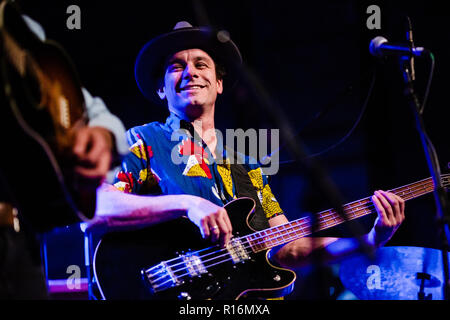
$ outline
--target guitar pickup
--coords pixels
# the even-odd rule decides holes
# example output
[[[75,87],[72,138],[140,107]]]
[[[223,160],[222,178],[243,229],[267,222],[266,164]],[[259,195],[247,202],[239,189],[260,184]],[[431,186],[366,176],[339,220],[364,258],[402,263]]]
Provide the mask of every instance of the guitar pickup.
[[[192,253],[187,253],[189,254],[183,255],[181,256],[188,272],[191,277],[198,276],[204,273],[207,273],[207,271],[201,260],[197,255]]]
[[[233,261],[233,263],[237,263],[245,261],[250,259],[250,257],[247,252],[242,242],[239,238],[236,238],[236,239],[229,240],[231,241],[227,244],[226,248],[231,257]]]

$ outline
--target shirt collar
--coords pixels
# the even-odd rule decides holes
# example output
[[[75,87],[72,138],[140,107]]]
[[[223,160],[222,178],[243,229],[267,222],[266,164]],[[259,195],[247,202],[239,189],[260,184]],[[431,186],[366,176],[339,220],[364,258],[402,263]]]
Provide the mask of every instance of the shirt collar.
[[[188,124],[193,130],[193,126],[188,122],[184,120],[183,120],[174,113],[170,113],[169,117],[166,120],[166,121],[165,125],[172,131],[176,131],[180,129],[185,129],[189,131],[191,131],[189,127],[188,129]]]

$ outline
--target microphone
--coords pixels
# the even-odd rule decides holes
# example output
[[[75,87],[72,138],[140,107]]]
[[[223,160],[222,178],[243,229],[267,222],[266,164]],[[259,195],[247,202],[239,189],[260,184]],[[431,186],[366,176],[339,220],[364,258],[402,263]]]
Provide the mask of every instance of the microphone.
[[[414,56],[419,57],[423,56],[428,50],[422,47],[410,47],[410,45],[389,43],[387,39],[381,36],[376,36],[370,43],[369,50],[372,55],[378,57],[382,57],[390,55],[410,56]]]

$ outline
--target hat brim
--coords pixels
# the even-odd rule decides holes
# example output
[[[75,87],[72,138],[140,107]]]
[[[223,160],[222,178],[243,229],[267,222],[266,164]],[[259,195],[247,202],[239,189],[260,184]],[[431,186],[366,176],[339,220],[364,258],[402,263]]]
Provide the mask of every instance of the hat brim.
[[[208,53],[214,60],[224,66],[226,73],[224,77],[224,86],[226,90],[234,86],[238,79],[239,71],[239,67],[242,62],[242,58],[238,48],[231,39],[219,40],[217,32],[210,28],[204,27],[199,27],[195,28],[187,28],[177,29],[153,39],[144,45],[137,57],[135,65],[135,79],[140,90],[147,99],[157,104],[164,104],[165,102],[159,98],[157,91],[160,85],[160,80],[164,73],[164,63],[169,56],[179,51],[196,48],[201,49]]]

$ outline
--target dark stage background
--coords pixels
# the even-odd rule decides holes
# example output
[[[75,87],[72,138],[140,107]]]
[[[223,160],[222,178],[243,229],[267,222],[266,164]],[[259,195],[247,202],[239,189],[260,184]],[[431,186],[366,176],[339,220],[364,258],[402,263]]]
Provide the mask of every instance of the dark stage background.
[[[448,82],[450,49],[449,15],[443,2],[429,1],[260,1],[130,1],[120,2],[98,1],[42,1],[18,1],[23,11],[42,24],[49,37],[61,43],[72,57],[84,85],[92,94],[102,97],[112,112],[121,118],[127,128],[146,122],[166,119],[166,110],[145,100],[137,88],[134,78],[134,63],[140,48],[150,39],[173,28],[177,21],[186,20],[195,25],[211,24],[217,28],[227,30],[240,49],[246,66],[258,79],[264,90],[278,110],[285,113],[296,132],[311,154],[322,153],[315,158],[330,175],[346,202],[369,196],[377,189],[392,189],[430,176],[411,111],[403,94],[402,76],[396,59],[377,60],[369,54],[368,48],[371,38],[381,35],[394,42],[406,42],[406,15],[410,16],[413,26],[415,44],[432,50],[436,58],[436,67],[429,98],[424,114],[425,125],[437,150],[443,172],[447,172],[450,153],[448,146]],[[303,166],[293,161],[292,155],[282,147],[280,171],[271,181],[272,190],[289,218],[294,219],[306,212],[317,212],[331,207],[326,195],[311,186]],[[264,109],[261,97],[248,83],[242,82],[235,90],[226,94],[218,104],[216,120],[217,128],[278,128]],[[407,219],[388,244],[439,248],[435,218],[435,206],[432,194],[407,202]],[[49,261],[49,277],[54,278],[67,278],[65,265],[83,263],[81,233],[78,228],[60,228],[48,235]],[[416,59],[416,87],[420,100],[424,93],[430,66],[430,59]],[[81,30],[68,30],[66,7],[75,3],[81,8]],[[368,30],[366,7],[375,3],[381,8],[381,30]],[[308,280],[300,280],[293,297],[314,296],[310,289],[304,290]],[[325,234],[349,236],[351,232],[345,227],[338,227]],[[375,216],[358,219],[365,230],[370,230]],[[363,112],[361,120],[347,139],[328,151],[323,152],[346,136]],[[363,109],[376,70],[376,79],[367,107]],[[71,240],[66,245],[62,238]]]

